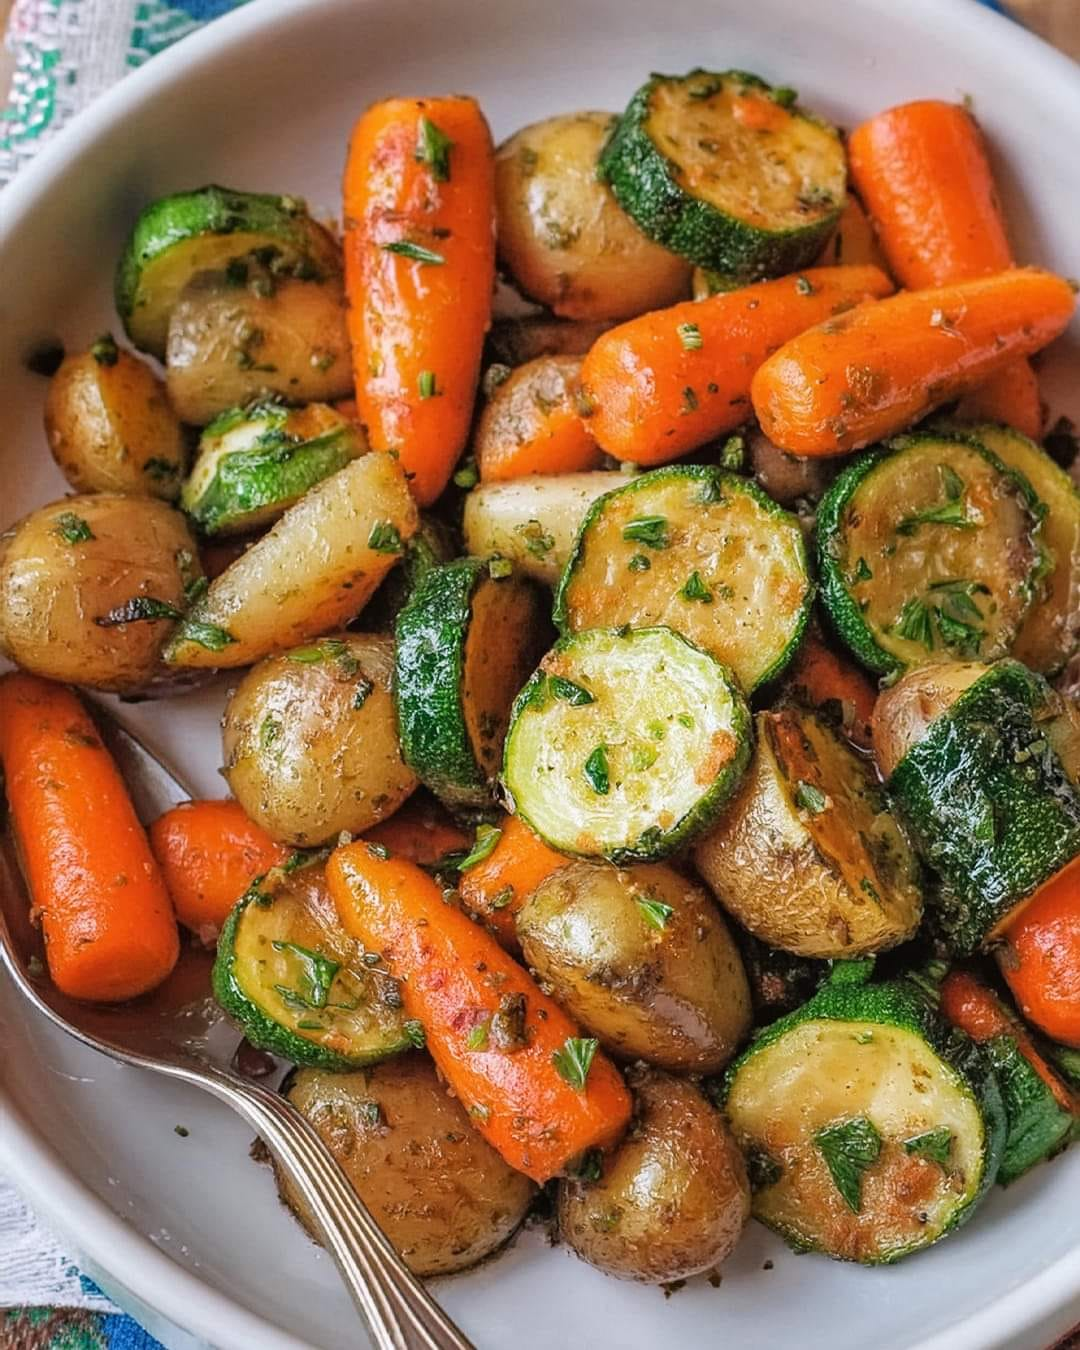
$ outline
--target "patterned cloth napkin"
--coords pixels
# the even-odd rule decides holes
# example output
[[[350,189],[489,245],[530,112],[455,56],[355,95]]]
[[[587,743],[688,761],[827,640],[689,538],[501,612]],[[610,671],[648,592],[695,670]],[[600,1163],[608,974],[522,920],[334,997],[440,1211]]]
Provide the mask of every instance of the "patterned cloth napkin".
[[[205,23],[247,0],[14,0],[5,41],[15,60],[7,107],[0,109],[0,185],[4,184],[80,109],[127,72]],[[35,1216],[15,1188],[0,1178],[0,1350],[162,1350],[160,1344],[119,1311],[67,1256],[59,1239]],[[995,9],[1006,10],[1000,0],[982,0]]]

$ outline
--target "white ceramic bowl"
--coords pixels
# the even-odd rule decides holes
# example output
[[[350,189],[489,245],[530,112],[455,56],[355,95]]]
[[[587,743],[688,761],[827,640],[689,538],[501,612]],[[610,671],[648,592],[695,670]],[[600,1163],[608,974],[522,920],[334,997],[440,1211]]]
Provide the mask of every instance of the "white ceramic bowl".
[[[1080,276],[1080,72],[1070,62],[1004,20],[959,0],[581,0],[259,0],[154,60],[82,115],[0,198],[0,406],[3,410],[1,525],[65,490],[40,431],[44,382],[23,370],[22,357],[35,340],[56,335],[75,347],[116,323],[109,296],[113,263],[136,208],[154,195],[206,182],[299,193],[334,210],[348,128],[365,103],[390,93],[460,90],[478,94],[498,137],[544,114],[582,107],[619,108],[649,70],[743,67],[800,88],[809,103],[845,124],[905,98],[970,94],[993,143],[1019,256]],[[62,1229],[90,1269],[172,1347],[218,1346],[225,1350],[331,1350],[358,1343],[357,1323],[330,1265],[278,1206],[268,1172],[248,1161],[246,1128],[213,1103],[179,1087],[103,1061],[32,1019],[0,988],[0,1161]],[[440,1296],[482,1350],[514,1343],[520,1350],[599,1344],[615,1350],[654,1350],[657,1345],[899,1350],[915,1346],[978,1350],[1007,1345],[1038,1350],[1080,1317],[1080,1150],[990,1198],[972,1225],[946,1243],[891,1270],[865,1270],[791,1254],[761,1228],[752,1226],[716,1289],[697,1281],[673,1296],[607,1279],[528,1233],[498,1262],[442,1286]],[[120,710],[207,794],[217,795],[219,685],[198,695]],[[1062,343],[1044,367],[1044,387],[1062,412],[1077,353]]]

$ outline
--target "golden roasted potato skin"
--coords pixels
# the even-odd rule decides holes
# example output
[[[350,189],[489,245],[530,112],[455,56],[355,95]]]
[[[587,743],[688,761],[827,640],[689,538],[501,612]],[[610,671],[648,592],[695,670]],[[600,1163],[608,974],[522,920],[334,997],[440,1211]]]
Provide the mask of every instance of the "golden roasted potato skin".
[[[756,750],[746,775],[716,825],[696,841],[693,858],[698,871],[728,912],[753,934],[773,947],[810,958],[842,959],[884,950],[913,935],[923,914],[919,867],[912,851],[879,794],[876,779],[855,752],[815,714],[793,707],[756,715]],[[794,764],[781,760],[786,741],[786,754],[802,742],[809,748],[795,781],[787,776]],[[800,788],[823,792],[821,813],[797,800]],[[828,773],[821,789],[813,780],[816,764],[827,764]]]
[[[50,383],[44,413],[46,434],[53,456],[68,482],[78,492],[117,492],[158,497],[171,502],[178,496],[188,457],[182,428],[168,401],[164,387],[149,366],[124,349],[112,348],[116,360],[102,359],[89,352],[66,358]]]
[[[561,1235],[580,1257],[611,1276],[651,1283],[667,1283],[712,1269],[732,1252],[750,1214],[750,1191],[743,1158],[721,1114],[708,1104],[695,1085],[654,1069],[639,1069],[630,1076],[637,1107],[636,1119],[623,1143],[605,1159],[600,1181],[563,1180],[559,1185],[558,1216]]]
[[[182,420],[202,426],[230,407],[240,406],[265,393],[277,393],[295,402],[330,402],[353,394],[350,351],[346,326],[343,284],[337,276],[318,282],[291,279],[274,281],[270,295],[254,295],[248,288],[229,286],[218,273],[199,274],[187,285],[169,319],[166,361],[166,382],[171,403]]]
[[[986,666],[976,663],[940,663],[917,668],[880,693],[875,703],[871,728],[875,759],[882,777],[888,779],[908,750],[925,736],[932,722],[939,716],[976,680],[986,671]]]
[[[9,532],[0,562],[0,630],[6,651],[23,669],[46,678],[126,694],[143,692],[154,683],[174,678],[161,666],[161,650],[176,625],[166,618],[107,625],[96,622],[133,599],[152,598],[182,611],[185,604],[185,584],[202,575],[196,546],[183,515],[155,498],[103,493],[69,497],[34,511]],[[83,523],[93,537],[69,543],[63,532],[73,519]]]
[[[608,188],[596,176],[597,160],[613,121],[611,113],[584,112],[556,117],[522,128],[496,151],[496,194],[497,240],[500,257],[523,292],[563,317],[584,320],[621,320],[689,297],[691,264],[646,238],[619,206]]]
[[[439,1080],[431,1060],[418,1053],[395,1057],[370,1069],[343,1074],[307,1069],[297,1071],[287,1094],[327,1143],[376,1221],[415,1274],[426,1276],[449,1274],[472,1266],[508,1241],[522,1221],[536,1191],[532,1181],[512,1169],[474,1129],[462,1105]],[[311,1232],[301,1201],[280,1172],[277,1181],[283,1199]]]
[[[262,660],[246,674],[228,701],[223,720],[224,774],[231,790],[249,815],[278,841],[306,847],[332,840],[343,830],[358,833],[391,815],[418,786],[418,780],[401,760],[390,688],[393,665],[393,641],[386,636],[342,633],[314,644]],[[368,684],[372,686],[357,708],[358,695]],[[318,660],[307,659],[315,652],[323,653]]]
[[[672,867],[658,864],[621,868],[577,860],[542,881],[516,917],[517,931],[526,961],[572,1017],[614,1054],[627,1059],[643,1059],[673,1071],[714,1073],[728,1061],[751,1026],[750,992],[742,961],[726,923],[710,896]],[[658,904],[672,908],[665,920],[661,911],[647,908]]]

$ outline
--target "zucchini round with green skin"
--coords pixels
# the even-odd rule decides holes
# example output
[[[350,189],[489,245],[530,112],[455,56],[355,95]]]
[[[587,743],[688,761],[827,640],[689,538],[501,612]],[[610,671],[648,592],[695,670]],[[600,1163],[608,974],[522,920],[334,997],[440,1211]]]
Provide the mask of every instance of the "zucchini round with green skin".
[[[813,596],[802,531],[797,521],[746,478],[710,466],[681,464],[648,472],[595,501],[584,518],[556,592],[553,617],[564,633],[603,626],[663,624],[679,632],[732,668],[747,693],[777,674],[795,651],[808,619]]]
[[[1003,1033],[982,1043],[997,1073],[1002,1093],[1007,1121],[1007,1137],[998,1176],[999,1184],[1007,1186],[1038,1164],[1053,1157],[1067,1147],[1076,1134],[1078,1119],[1074,1111],[1066,1109],[1020,1049],[1015,1037]]]
[[[605,857],[617,863],[656,860],[670,855],[711,824],[733,792],[749,760],[752,734],[749,713],[736,678],[723,664],[669,628],[591,629],[560,640],[547,655],[515,703],[505,747],[502,780],[515,812],[551,847],[570,856]]]
[[[682,77],[655,75],[635,93],[600,156],[599,171],[621,205],[646,235],[699,265],[727,275],[736,285],[781,275],[812,264],[835,226],[846,197],[846,158],[838,131],[795,105],[794,91],[771,87],[757,76],[738,71],[715,73],[697,69]]]
[[[202,532],[207,535],[245,533],[269,524],[316,484],[368,449],[358,426],[324,403],[293,408],[274,402],[231,410],[217,417],[202,433],[196,462],[181,494],[181,506]]]
[[[296,854],[297,867],[289,872],[289,863],[257,882],[237,901],[221,933],[213,973],[214,996],[252,1044],[296,1063],[331,1070],[343,1070],[373,1063],[410,1047],[411,1043],[395,979],[366,960],[362,947],[341,928],[318,856],[307,862],[305,854]]]
[[[1013,642],[1011,654],[1032,669],[1049,676],[1058,673],[1080,646],[1080,491],[1071,477],[1039,446],[1009,426],[983,425],[973,428],[971,434],[1009,467],[1025,477],[1047,509],[1041,532],[1051,564],[1039,585],[1036,599]]]
[[[893,1262],[938,1240],[968,1219],[996,1177],[1005,1141],[1005,1119],[1000,1090],[992,1064],[979,1046],[962,1033],[947,1026],[920,990],[907,980],[864,984],[867,962],[837,966],[830,980],[806,1005],[766,1028],[727,1072],[724,1083],[728,1120],[749,1162],[754,1216],[779,1233],[795,1249],[868,1264]]]
[[[895,675],[907,668],[940,661],[991,660],[1007,654],[1028,613],[1048,562],[1040,532],[1044,509],[1026,479],[972,439],[916,432],[862,456],[843,471],[823,497],[817,518],[817,542],[822,598],[838,634],[861,663],[884,675]]]
[[[196,273],[227,268],[250,255],[272,267],[277,275],[312,280],[341,270],[340,249],[328,231],[311,219],[302,200],[293,197],[251,193],[210,185],[197,190],[174,194],[154,201],[141,212],[126,243],[115,277],[115,303],[129,337],[136,346],[160,358],[164,355],[169,315],[185,285]]]
[[[536,660],[536,635],[542,632],[542,614],[537,593],[527,579],[511,571],[504,574],[497,561],[464,558],[427,571],[397,618],[394,690],[402,755],[418,777],[450,807],[478,807],[491,803],[490,782],[497,773],[512,702]]]
[[[921,854],[942,880],[934,899],[934,922],[955,954],[966,955],[998,937],[1027,898],[1080,851],[1080,718],[1043,679],[1016,661],[1004,660],[982,671],[928,726],[924,735],[907,749],[887,780],[888,793]]]
[[[821,717],[793,707],[757,715],[755,756],[737,794],[714,827],[697,841],[694,856],[698,871],[736,919],[759,938],[773,946],[805,957],[840,958],[861,955],[894,946],[915,934],[923,912],[919,862],[888,807],[878,781],[866,763]]]

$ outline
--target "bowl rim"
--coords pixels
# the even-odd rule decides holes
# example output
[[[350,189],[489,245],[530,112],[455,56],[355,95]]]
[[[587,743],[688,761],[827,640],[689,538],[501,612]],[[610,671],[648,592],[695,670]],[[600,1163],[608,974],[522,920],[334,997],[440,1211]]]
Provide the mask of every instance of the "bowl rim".
[[[171,1258],[129,1224],[72,1172],[11,1099],[0,1080],[0,1167],[88,1260],[172,1323],[222,1350],[317,1350],[311,1342],[299,1339],[250,1311]],[[369,0],[261,0],[224,14],[127,75],[79,113],[4,187],[0,220],[0,263],[5,245],[65,171],[102,137],[112,133],[145,103],[178,85],[225,47],[235,46],[302,15],[304,22],[334,22],[335,15],[364,6]],[[1076,105],[1076,124],[1080,128],[1080,81],[1077,64],[1026,29],[977,0],[906,0],[905,12],[941,42],[996,51],[1007,38],[1011,65],[1044,88],[1053,83],[1055,96]],[[1080,1288],[1080,1249],[1077,1245],[1020,1287],[1004,1292],[974,1314],[913,1345],[910,1350],[985,1350],[1020,1334],[1064,1308]],[[858,0],[861,7],[875,11],[887,27],[896,0]]]

